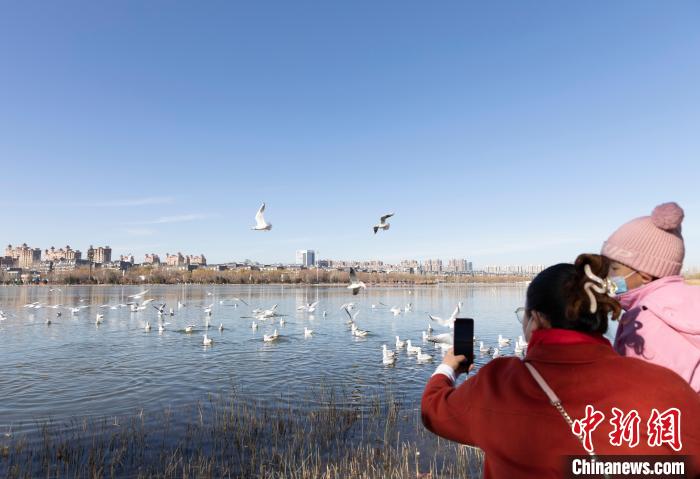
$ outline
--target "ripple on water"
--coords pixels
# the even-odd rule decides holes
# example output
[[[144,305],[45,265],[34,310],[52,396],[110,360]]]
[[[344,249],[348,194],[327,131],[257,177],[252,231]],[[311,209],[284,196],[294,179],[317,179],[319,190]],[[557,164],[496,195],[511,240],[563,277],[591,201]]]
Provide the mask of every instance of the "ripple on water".
[[[5,394],[0,405],[0,428],[10,424],[29,423],[49,417],[59,421],[82,416],[122,416],[144,409],[156,411],[205,400],[209,394],[226,394],[234,389],[243,400],[261,401],[267,404],[311,407],[332,392],[352,405],[369,395],[391,393],[410,402],[419,400],[424,384],[441,358],[441,352],[419,338],[429,322],[428,313],[448,316],[458,301],[464,301],[464,311],[476,319],[476,335],[490,345],[494,345],[499,333],[514,339],[521,331],[512,311],[523,303],[524,285],[424,287],[406,289],[376,287],[357,297],[349,297],[345,288],[258,286],[153,286],[148,296],[175,308],[179,299],[188,305],[173,316],[165,316],[166,332],[157,332],[158,317],[154,309],[132,314],[128,309],[98,309],[98,305],[125,302],[127,295],[140,291],[140,287],[104,286],[65,287],[59,297],[44,287],[0,287],[0,309],[15,315],[2,322],[0,390]],[[381,344],[394,348],[395,335],[412,339],[436,359],[431,363],[420,363],[401,350],[395,367],[381,364]],[[355,301],[360,312],[356,322],[371,333],[365,338],[353,338],[340,305],[350,300]],[[67,312],[57,319],[53,309],[29,310],[21,306],[34,301],[71,305],[92,304],[75,316]],[[280,325],[279,318],[259,322],[258,330],[251,329],[251,308],[276,305],[287,323]],[[371,303],[402,306],[413,302],[413,311],[395,317],[385,308],[370,309]],[[218,303],[222,298],[239,296],[252,305],[235,308]],[[296,310],[297,306],[315,301],[321,301],[314,317]],[[212,328],[206,331],[203,307],[213,302]],[[274,343],[264,343],[261,337],[276,328],[282,337]],[[212,347],[204,347],[201,338],[205,331],[215,341]],[[96,313],[104,313],[104,323],[95,326]],[[184,334],[185,325],[196,324],[196,332]],[[313,338],[304,338],[304,326],[314,330]],[[477,353],[477,366],[490,360]],[[150,332],[143,331],[146,320],[154,327]],[[44,324],[47,317],[53,318],[50,327]],[[218,332],[219,323],[224,323],[225,331]],[[437,333],[447,331],[433,324]]]

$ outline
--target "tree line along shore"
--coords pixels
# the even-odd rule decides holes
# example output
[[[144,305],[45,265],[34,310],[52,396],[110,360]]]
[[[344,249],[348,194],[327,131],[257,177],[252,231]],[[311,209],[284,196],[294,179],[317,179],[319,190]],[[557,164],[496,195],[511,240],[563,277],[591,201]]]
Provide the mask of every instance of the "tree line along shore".
[[[293,270],[289,269],[267,270],[234,269],[219,271],[207,269],[197,269],[192,271],[147,267],[134,267],[127,271],[122,271],[107,269],[91,269],[87,267],[64,272],[55,272],[31,283],[48,284],[180,284],[188,283],[195,284],[308,284],[341,285],[349,283],[349,275],[348,271],[332,270]],[[358,272],[359,279],[367,284],[398,285],[425,285],[475,283],[515,283],[529,281],[532,277],[526,276],[483,275],[428,275],[404,273],[382,273],[374,272],[368,273]],[[16,279],[0,276],[0,282],[4,284],[17,284]]]

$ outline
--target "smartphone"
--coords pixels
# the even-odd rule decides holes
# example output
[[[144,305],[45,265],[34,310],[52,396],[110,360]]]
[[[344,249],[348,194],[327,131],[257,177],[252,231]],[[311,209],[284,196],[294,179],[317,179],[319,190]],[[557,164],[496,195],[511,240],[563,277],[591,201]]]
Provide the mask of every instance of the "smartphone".
[[[454,324],[454,355],[466,355],[468,364],[472,364],[474,360],[473,354],[474,320],[471,318],[456,318]]]

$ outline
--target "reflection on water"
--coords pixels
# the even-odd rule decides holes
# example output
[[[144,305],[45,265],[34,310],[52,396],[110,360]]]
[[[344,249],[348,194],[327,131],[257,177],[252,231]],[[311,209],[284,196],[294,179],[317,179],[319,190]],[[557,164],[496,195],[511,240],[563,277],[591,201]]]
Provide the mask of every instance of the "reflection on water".
[[[56,292],[47,287],[0,287],[0,308],[8,317],[0,323],[0,348],[1,374],[0,431],[12,425],[15,429],[32,428],[35,421],[50,418],[59,421],[85,416],[120,416],[141,410],[160,411],[206,399],[208,394],[230,391],[235,386],[239,396],[274,404],[302,406],[308,403],[308,390],[321,384],[347,393],[358,401],[364,394],[380,394],[386,389],[409,401],[418,401],[424,384],[442,355],[437,348],[421,342],[421,333],[429,324],[428,313],[448,317],[459,300],[464,304],[462,316],[475,318],[475,334],[488,345],[495,345],[499,334],[515,339],[521,330],[512,311],[524,303],[526,287],[522,285],[471,285],[394,288],[374,287],[353,298],[344,287],[236,286],[66,286]],[[396,335],[420,345],[436,359],[434,363],[418,363],[403,350],[394,367],[382,365],[381,344],[392,346]],[[158,311],[150,305],[136,314],[127,308],[99,308],[131,301],[128,296],[147,288],[151,291],[145,296],[174,309],[174,316],[165,315],[166,331],[158,333]],[[352,301],[356,302],[358,326],[371,332],[366,338],[352,337],[341,304]],[[268,308],[275,304],[287,323],[279,325],[279,318],[260,321],[258,330],[251,329],[251,309]],[[209,336],[215,340],[211,348],[202,345],[206,314],[203,309],[213,303]],[[313,315],[297,310],[298,305],[321,301]],[[393,306],[403,307],[412,302],[412,310],[395,317],[388,309]],[[89,305],[74,316],[65,308],[48,308],[56,303],[72,307]],[[262,337],[277,328],[281,336],[277,342],[263,343]],[[477,367],[490,360],[476,352]],[[313,338],[304,338],[304,326],[314,330]],[[188,323],[196,326],[192,335],[183,332]],[[250,305],[229,301],[221,301],[237,296]],[[95,325],[96,313],[104,314],[103,324]],[[22,307],[35,301],[43,305],[38,309]],[[153,327],[149,333],[143,329],[147,320]],[[436,333],[448,331],[432,323]],[[514,354],[511,346],[501,352]],[[186,305],[178,310],[178,300]]]

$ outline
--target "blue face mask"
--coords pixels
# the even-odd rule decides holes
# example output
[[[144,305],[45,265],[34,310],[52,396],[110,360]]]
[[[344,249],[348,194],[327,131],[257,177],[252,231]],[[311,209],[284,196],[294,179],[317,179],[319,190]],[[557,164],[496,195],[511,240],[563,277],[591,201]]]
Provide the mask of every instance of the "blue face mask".
[[[628,286],[625,280],[637,272],[634,271],[624,276],[613,276],[608,279],[614,284],[615,288],[615,294],[618,295],[625,294],[628,290]]]

